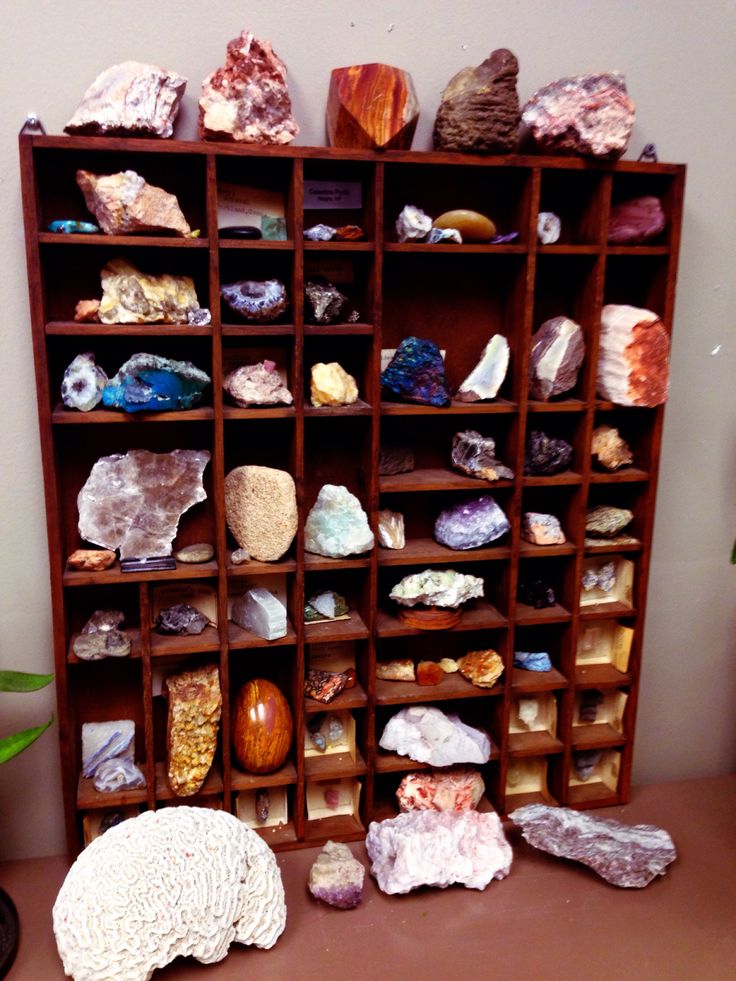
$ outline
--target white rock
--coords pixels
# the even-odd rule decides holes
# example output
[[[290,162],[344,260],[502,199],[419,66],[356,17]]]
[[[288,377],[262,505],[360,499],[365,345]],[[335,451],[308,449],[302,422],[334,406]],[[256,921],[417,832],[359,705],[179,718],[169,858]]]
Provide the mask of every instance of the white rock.
[[[510,353],[508,342],[501,334],[495,334],[490,339],[483,350],[479,362],[460,386],[456,394],[456,398],[461,401],[471,402],[495,398],[505,378],[508,369]]]
[[[234,622],[245,629],[250,631],[267,640],[274,640],[285,636],[287,632],[287,621],[286,610],[282,603],[268,590],[262,587],[254,587],[233,603],[231,614]]]
[[[422,241],[428,236],[432,227],[432,218],[424,213],[420,208],[412,205],[406,205],[397,218],[395,226],[398,242]]]
[[[103,722],[88,722],[82,724],[82,772],[84,777],[89,778],[93,777],[101,763],[107,760],[124,758],[133,762],[135,727],[133,720],[116,720]]]
[[[363,553],[374,547],[374,536],[369,527],[367,516],[363,510],[358,498],[341,485],[326,484],[320,489],[316,502],[310,511],[305,524],[305,551],[333,558]]]
[[[420,573],[411,574],[403,578],[390,592],[390,597],[401,605],[412,607],[418,604],[448,608],[456,608],[466,601],[484,596],[484,581],[479,577],[450,570],[428,569]]]
[[[386,724],[379,743],[381,747],[409,757],[417,762],[425,762],[435,766],[447,766],[457,763],[485,763],[490,759],[491,745],[490,740],[486,733],[463,723],[457,715],[447,715],[433,706],[414,705],[399,710]]]
[[[669,338],[659,317],[653,311],[624,304],[607,304],[602,308],[599,353],[597,372],[597,395],[619,405],[653,407],[667,401],[669,389]]]

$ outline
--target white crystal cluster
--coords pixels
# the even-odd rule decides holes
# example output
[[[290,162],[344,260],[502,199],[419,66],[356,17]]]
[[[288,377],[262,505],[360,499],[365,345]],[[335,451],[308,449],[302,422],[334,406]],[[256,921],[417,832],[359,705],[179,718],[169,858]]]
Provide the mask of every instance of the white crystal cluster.
[[[270,949],[284,930],[286,914],[283,885],[274,854],[258,834],[229,814],[207,808],[179,806],[133,817],[96,838],[80,855],[68,873],[53,908],[53,924],[58,949],[66,974],[78,981],[147,981],[155,971],[183,955],[207,964],[223,960],[232,941]]]
[[[459,573],[453,570],[427,569],[420,573],[412,574],[403,578],[390,592],[390,597],[401,605],[412,607],[418,604],[448,608],[456,608],[470,599],[484,596],[484,583],[480,577]]]
[[[412,705],[398,711],[386,724],[379,743],[380,747],[409,757],[417,762],[428,763],[433,766],[447,766],[457,763],[470,763],[481,764],[489,761],[491,749],[490,739],[485,732],[471,727],[462,722],[457,715],[447,715],[434,706]]]

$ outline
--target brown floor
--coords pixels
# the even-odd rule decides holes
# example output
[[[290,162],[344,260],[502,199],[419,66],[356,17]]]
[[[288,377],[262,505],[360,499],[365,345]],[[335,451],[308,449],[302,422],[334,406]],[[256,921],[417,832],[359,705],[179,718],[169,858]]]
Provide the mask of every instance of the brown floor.
[[[353,911],[339,911],[313,901],[304,885],[316,849],[279,854],[289,911],[286,930],[272,951],[235,947],[222,963],[206,967],[183,959],[155,975],[155,979],[195,979],[199,981],[252,978],[262,981],[344,981],[413,981],[426,978],[465,981],[469,979],[591,981],[727,981],[736,977],[736,776],[635,788],[630,805],[598,812],[627,821],[658,824],[671,832],[680,854],[667,875],[641,890],[624,890],[608,885],[589,870],[536,852],[511,829],[514,862],[510,876],[481,892],[455,887],[445,890],[424,889],[402,897],[384,896],[368,875],[362,905]],[[0,884],[13,898],[21,915],[22,935],[17,960],[9,975],[10,981],[55,981],[64,977],[52,934],[50,909],[68,866],[62,857],[0,864]],[[353,846],[353,852],[369,865],[362,842]]]

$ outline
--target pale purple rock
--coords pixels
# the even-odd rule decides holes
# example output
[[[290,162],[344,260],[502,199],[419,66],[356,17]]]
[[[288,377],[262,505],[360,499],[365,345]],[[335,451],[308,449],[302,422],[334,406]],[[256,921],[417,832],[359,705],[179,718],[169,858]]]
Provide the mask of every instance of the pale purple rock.
[[[379,742],[380,747],[411,758],[416,762],[427,763],[433,766],[448,766],[458,763],[482,764],[490,759],[491,743],[487,733],[464,724],[457,715],[445,713],[433,706],[411,705],[398,711],[386,724]]]
[[[610,244],[623,245],[643,244],[650,241],[662,233],[666,225],[666,217],[660,199],[654,196],[648,195],[623,201],[611,207],[609,219],[608,240]]]
[[[239,406],[246,407],[257,405],[273,405],[280,404],[291,405],[293,401],[292,395],[282,382],[274,361],[267,359],[263,361],[250,365],[244,365],[228,373],[223,381],[223,388]]]
[[[388,894],[404,894],[423,885],[444,888],[457,882],[468,888],[483,890],[494,879],[503,879],[510,871],[512,851],[504,835],[497,813],[472,810],[460,813],[437,811],[411,811],[381,822],[371,822],[366,840],[366,849],[372,862],[371,871],[382,891]]]
[[[361,862],[354,858],[350,849],[346,844],[328,840],[310,869],[308,884],[309,891],[314,897],[340,909],[351,909],[358,905],[362,899],[365,870]]]
[[[529,370],[530,396],[535,399],[546,401],[553,397],[571,390],[576,384],[585,349],[582,328],[574,321],[562,315],[545,321],[532,338]]]
[[[510,530],[510,522],[502,510],[490,495],[482,495],[468,499],[441,512],[435,523],[434,536],[439,543],[456,550],[465,550],[483,546],[499,538]]]
[[[664,875],[667,866],[677,857],[675,846],[669,834],[664,830],[651,825],[628,825],[612,819],[594,817],[588,813],[538,804],[531,804],[513,811],[509,817],[521,827],[523,836],[531,845],[558,857],[568,858],[586,864],[607,881],[617,886],[640,888],[647,885],[658,875]]]
[[[513,479],[514,472],[499,461],[496,456],[495,440],[491,437],[485,437],[475,430],[464,430],[453,435],[451,458],[453,466],[470,476],[491,481],[503,479]]]

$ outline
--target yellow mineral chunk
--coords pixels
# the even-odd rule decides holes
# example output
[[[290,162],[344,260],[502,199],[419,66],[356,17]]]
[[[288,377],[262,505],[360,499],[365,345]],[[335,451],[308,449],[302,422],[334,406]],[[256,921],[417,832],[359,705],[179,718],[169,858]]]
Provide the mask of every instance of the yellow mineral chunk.
[[[348,405],[354,403],[358,397],[358,389],[355,379],[349,374],[336,362],[326,363],[316,363],[311,370],[311,402],[314,407]]]

